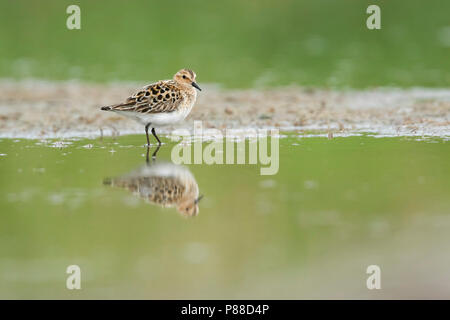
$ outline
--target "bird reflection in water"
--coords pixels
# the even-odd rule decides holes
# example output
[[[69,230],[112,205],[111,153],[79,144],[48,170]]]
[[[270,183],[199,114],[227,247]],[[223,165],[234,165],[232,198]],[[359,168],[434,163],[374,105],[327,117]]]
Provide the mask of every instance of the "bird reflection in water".
[[[170,162],[156,161],[156,154],[159,148],[153,153],[152,162],[149,161],[149,150],[147,147],[147,160],[145,165],[123,176],[104,179],[104,184],[114,187],[123,188],[152,204],[167,208],[174,207],[184,216],[190,217],[195,216],[199,213],[199,202],[203,196],[199,194],[198,184],[189,169],[183,166],[174,164]]]

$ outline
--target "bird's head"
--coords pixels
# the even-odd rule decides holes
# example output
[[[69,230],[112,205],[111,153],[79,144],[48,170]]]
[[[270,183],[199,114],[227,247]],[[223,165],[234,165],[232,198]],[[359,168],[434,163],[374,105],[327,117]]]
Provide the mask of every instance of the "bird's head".
[[[192,70],[186,69],[182,69],[176,73],[173,78],[174,81],[181,85],[186,86],[191,86],[201,91],[201,89],[195,81],[196,81],[196,74]]]
[[[192,199],[186,199],[188,200],[182,202],[177,206],[177,210],[183,215],[187,217],[190,217],[197,216],[199,212],[199,208],[198,204],[199,202],[203,197],[203,195],[198,196],[193,202]]]

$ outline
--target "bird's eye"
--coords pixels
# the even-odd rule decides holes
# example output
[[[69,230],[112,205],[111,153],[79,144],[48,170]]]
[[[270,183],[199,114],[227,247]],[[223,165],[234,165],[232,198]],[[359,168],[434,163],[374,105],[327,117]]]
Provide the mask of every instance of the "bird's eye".
[[[184,75],[181,77],[184,79],[186,79],[186,76]]]

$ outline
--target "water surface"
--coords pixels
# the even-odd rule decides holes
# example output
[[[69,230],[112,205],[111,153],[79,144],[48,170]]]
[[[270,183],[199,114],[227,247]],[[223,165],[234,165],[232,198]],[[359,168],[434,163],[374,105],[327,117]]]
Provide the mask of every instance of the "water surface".
[[[261,177],[259,165],[174,165],[170,159],[171,141],[162,147],[154,161],[146,162],[143,135],[89,140],[0,140],[0,298],[310,298],[449,297],[450,260],[447,251],[450,244],[450,149],[447,141],[437,138],[377,138],[364,135],[344,138],[304,137],[291,133],[280,141],[280,167],[277,175]],[[182,189],[189,185],[190,193],[183,198],[187,204],[202,194],[195,217],[180,212],[185,206],[170,205],[170,195],[149,202],[149,193],[159,187],[177,184]],[[373,263],[382,268],[382,291],[366,290],[366,267]],[[82,290],[66,290],[66,267],[74,264],[79,265],[82,273]]]

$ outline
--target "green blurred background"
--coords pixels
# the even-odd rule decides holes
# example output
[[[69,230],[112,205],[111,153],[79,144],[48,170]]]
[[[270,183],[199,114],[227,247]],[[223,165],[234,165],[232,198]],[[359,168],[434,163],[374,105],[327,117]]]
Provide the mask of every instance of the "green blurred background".
[[[280,140],[280,172],[274,176],[260,176],[258,166],[189,165],[205,198],[201,203],[201,213],[196,219],[183,219],[176,212],[147,204],[125,190],[103,186],[104,179],[125,174],[144,164],[143,135],[101,140],[75,140],[65,148],[51,148],[53,141],[0,139],[0,298],[305,298],[450,297],[448,274],[450,259],[445,253],[450,243],[450,168],[448,162],[450,151],[447,138],[377,138],[365,135],[339,139],[311,138],[292,134]],[[333,88],[363,88],[381,86],[399,86],[448,87],[450,82],[450,1],[391,0],[231,1],[44,1],[0,0],[0,78],[66,80],[73,79],[98,82],[129,81],[148,82],[169,77],[179,68],[188,67],[197,71],[199,83],[215,83],[226,88],[251,88],[292,85]],[[383,266],[383,292],[367,291],[365,268],[374,263]],[[66,266],[78,263],[82,269],[82,291],[76,292],[65,289]],[[366,9],[371,3],[381,6],[382,30],[366,29]],[[68,30],[66,9],[71,3],[81,6],[81,30]],[[171,141],[160,152],[159,159],[170,161]]]
[[[450,82],[450,0],[393,0],[389,1],[371,0],[321,0],[307,1],[293,0],[211,1],[183,0],[161,1],[83,1],[49,0],[43,1],[1,0],[0,5],[0,77],[59,79],[78,79],[92,81],[150,81],[169,77],[178,69],[186,66],[195,70],[201,83],[216,83],[226,87],[265,87],[275,85],[295,85],[344,88],[348,87],[401,86],[447,87]],[[366,9],[371,3],[381,6],[382,30],[367,30],[366,25]],[[66,25],[66,9],[72,3],[81,7],[81,30],[67,30]]]

